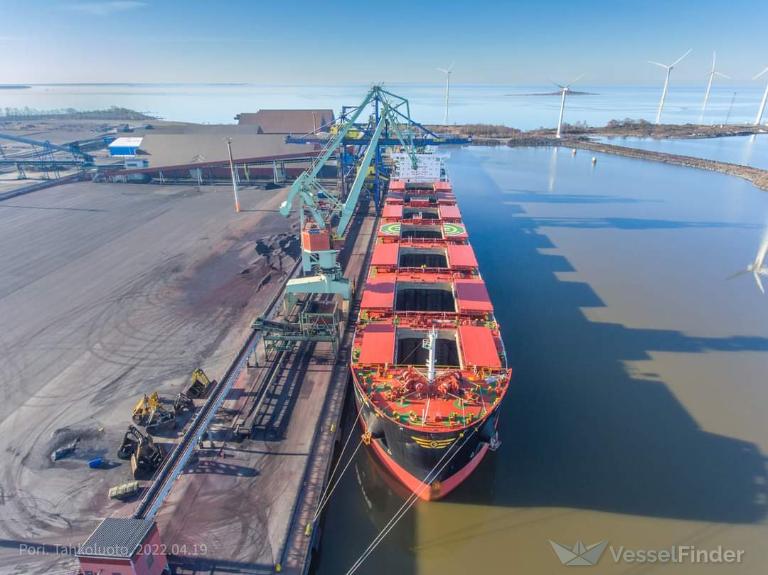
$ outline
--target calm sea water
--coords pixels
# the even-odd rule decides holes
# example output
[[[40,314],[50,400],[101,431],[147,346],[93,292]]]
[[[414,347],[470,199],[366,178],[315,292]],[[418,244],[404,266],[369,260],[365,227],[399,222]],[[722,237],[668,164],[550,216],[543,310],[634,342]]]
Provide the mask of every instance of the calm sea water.
[[[0,109],[9,107],[94,109],[116,105],[135,109],[171,120],[214,123],[232,123],[236,114],[261,108],[329,107],[337,111],[344,105],[355,105],[363,98],[368,85],[289,86],[244,84],[92,84],[88,85],[36,85],[26,90],[0,90]],[[555,126],[559,111],[559,96],[531,96],[526,94],[552,92],[555,86],[485,85],[455,84],[451,93],[450,122],[504,124],[526,129]],[[600,126],[611,119],[635,118],[654,119],[661,88],[661,82],[658,86],[640,87],[583,85],[577,87],[594,95],[572,96],[568,100],[565,121],[572,123],[581,121]],[[722,123],[730,113],[730,122],[746,122],[754,119],[761,95],[761,85],[744,86],[715,85],[705,121]],[[387,86],[394,92],[409,98],[413,117],[424,123],[442,122],[444,111],[444,87],[438,84],[403,84]],[[672,84],[665,109],[664,120],[671,122],[698,121],[705,86],[679,86]],[[736,96],[731,110],[731,101],[735,91]]]
[[[612,144],[638,148],[661,152],[691,156],[758,167],[768,170],[768,136],[762,135],[752,135],[721,138],[693,139],[659,139],[630,137],[622,138],[601,138],[602,141]]]
[[[481,268],[497,310],[515,379],[502,409],[500,450],[488,456],[475,473],[445,501],[416,504],[357,573],[373,574],[570,573],[574,568],[561,566],[547,540],[568,544],[604,542],[632,549],[663,549],[675,545],[745,550],[743,564],[709,567],[712,573],[758,574],[768,562],[766,507],[766,455],[768,448],[766,365],[768,358],[768,301],[748,278],[724,279],[753,259],[768,220],[768,195],[739,179],[719,174],[599,154],[593,168],[590,154],[548,149],[471,148],[453,151],[448,166]],[[322,575],[343,574],[400,506],[406,495],[363,449],[335,492],[325,520],[325,531],[317,572]],[[598,567],[601,574],[668,572],[663,565],[616,564],[607,550]],[[675,572],[698,573],[702,566],[678,565]]]

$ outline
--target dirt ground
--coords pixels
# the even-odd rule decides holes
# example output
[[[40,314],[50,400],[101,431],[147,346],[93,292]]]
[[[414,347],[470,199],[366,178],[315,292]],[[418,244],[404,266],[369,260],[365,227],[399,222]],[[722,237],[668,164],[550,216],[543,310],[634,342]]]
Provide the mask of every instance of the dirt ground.
[[[127,185],[78,183],[40,191],[0,203],[0,455],[0,573],[51,573],[67,568],[74,561],[55,546],[80,544],[103,517],[119,511],[122,504],[108,501],[107,488],[130,479],[130,467],[114,455],[130,419],[131,409],[142,393],[155,390],[170,398],[183,388],[194,367],[201,366],[214,378],[220,377],[242,342],[249,323],[274,294],[284,268],[291,268],[291,242],[286,241],[296,225],[276,212],[285,190],[242,190],[243,212],[233,213],[230,188]],[[77,438],[75,452],[54,462],[51,456],[55,450],[72,446]],[[98,456],[108,460],[104,469],[90,469],[87,462]]]

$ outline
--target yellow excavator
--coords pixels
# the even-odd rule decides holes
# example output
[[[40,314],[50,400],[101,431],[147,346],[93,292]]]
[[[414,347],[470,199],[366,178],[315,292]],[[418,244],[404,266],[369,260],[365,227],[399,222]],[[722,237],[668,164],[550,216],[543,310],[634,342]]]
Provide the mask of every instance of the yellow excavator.
[[[188,398],[197,399],[204,397],[208,392],[210,388],[216,384],[216,380],[210,380],[203,370],[200,368],[196,368],[192,374],[191,378],[191,382],[187,390],[183,392]]]
[[[158,392],[155,391],[149,395],[145,394],[143,396],[137,403],[133,409],[132,416],[133,421],[138,424],[144,424],[154,410],[160,407],[160,402]]]
[[[155,431],[164,428],[175,427],[176,421],[176,411],[171,411],[163,407],[157,392],[153,392],[152,394],[143,396],[135,406],[132,413],[133,421],[138,425],[142,425],[146,427],[148,431]]]

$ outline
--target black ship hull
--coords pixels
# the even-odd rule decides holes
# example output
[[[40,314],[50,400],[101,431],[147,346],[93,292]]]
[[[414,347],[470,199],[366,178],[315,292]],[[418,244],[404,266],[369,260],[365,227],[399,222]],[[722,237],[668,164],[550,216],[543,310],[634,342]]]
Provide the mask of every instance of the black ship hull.
[[[378,416],[369,402],[364,400],[359,388],[355,385],[355,399],[359,420],[365,432],[364,438],[388,470],[420,498],[427,500],[435,500],[445,496],[463,482],[475,469],[491,446],[495,448],[498,411],[494,411],[485,418],[459,430],[449,430],[439,433],[425,433],[397,423],[385,417]]]

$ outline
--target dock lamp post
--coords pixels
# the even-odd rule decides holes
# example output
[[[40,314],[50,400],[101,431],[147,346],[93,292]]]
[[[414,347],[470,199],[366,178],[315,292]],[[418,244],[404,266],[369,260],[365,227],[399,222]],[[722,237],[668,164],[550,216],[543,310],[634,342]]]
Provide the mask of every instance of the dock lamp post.
[[[232,152],[231,143],[231,138],[227,138],[227,143],[232,182],[234,198],[235,206],[235,211],[239,213],[240,211],[240,207],[238,195],[237,179],[237,175],[235,169]]]

